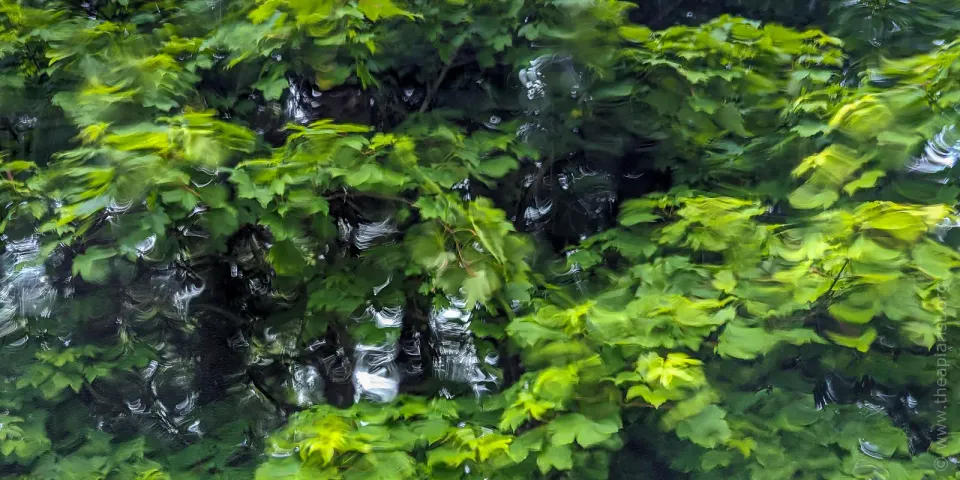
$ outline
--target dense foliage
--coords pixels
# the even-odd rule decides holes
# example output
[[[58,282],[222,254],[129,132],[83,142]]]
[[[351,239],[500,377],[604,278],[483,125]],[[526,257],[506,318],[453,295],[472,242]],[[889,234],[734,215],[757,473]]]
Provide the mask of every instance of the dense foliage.
[[[688,1],[632,3],[608,0],[0,0],[0,476],[27,479],[611,478],[856,479],[960,479],[960,382],[957,317],[960,301],[959,181],[960,3],[954,0]]]

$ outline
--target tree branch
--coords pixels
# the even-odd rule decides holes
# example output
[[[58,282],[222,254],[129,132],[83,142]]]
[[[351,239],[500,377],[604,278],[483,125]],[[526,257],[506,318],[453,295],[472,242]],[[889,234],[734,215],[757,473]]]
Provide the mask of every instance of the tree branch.
[[[419,110],[420,114],[426,112],[444,79],[453,65],[459,52],[460,47],[457,47],[451,56],[450,60],[444,65],[437,79],[432,86],[427,92],[424,101]]]

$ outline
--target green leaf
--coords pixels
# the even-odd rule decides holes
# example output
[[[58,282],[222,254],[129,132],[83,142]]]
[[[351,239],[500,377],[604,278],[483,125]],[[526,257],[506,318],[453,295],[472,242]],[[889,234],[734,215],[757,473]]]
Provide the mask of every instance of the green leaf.
[[[464,282],[462,287],[466,296],[467,308],[471,309],[478,303],[485,303],[500,286],[500,280],[497,275],[486,268],[478,268],[469,273],[467,278]]]
[[[255,480],[309,480],[319,478],[323,478],[323,473],[317,469],[303,463],[296,457],[290,457],[282,459],[273,459],[270,461],[261,463],[258,467],[254,475]]]
[[[262,91],[266,100],[277,100],[281,98],[283,92],[290,86],[287,78],[283,76],[275,78],[262,79],[254,84],[254,88]]]
[[[621,26],[618,33],[624,38],[632,42],[639,43],[647,41],[653,33],[649,28],[637,25]]]
[[[511,171],[515,170],[518,166],[518,162],[515,158],[508,156],[502,155],[490,159],[480,160],[480,172],[493,178],[501,178]]]
[[[427,466],[443,465],[449,467],[457,467],[461,465],[465,462],[474,459],[475,455],[473,451],[466,449],[459,448],[449,445],[445,445],[432,449],[427,453]]]
[[[79,276],[89,283],[98,284],[103,283],[108,277],[110,273],[110,262],[107,260],[117,255],[115,250],[99,247],[91,247],[86,250],[84,254],[79,255],[73,259],[72,273]]]
[[[678,437],[689,440],[705,448],[715,448],[730,438],[732,433],[728,424],[725,419],[726,411],[715,405],[709,405],[693,417],[683,420],[677,425],[676,433]]]
[[[625,399],[626,401],[630,401],[636,398],[642,398],[647,402],[657,408],[669,400],[665,390],[661,389],[653,390],[646,385],[640,384],[632,386],[628,390]]]
[[[529,452],[534,451],[541,452],[545,438],[545,429],[541,428],[535,428],[520,435],[511,443],[508,453],[510,457],[513,461],[518,463],[523,462],[529,456]]]
[[[605,441],[620,430],[620,422],[618,418],[612,417],[595,420],[578,413],[561,415],[548,424],[548,430],[552,433],[551,441],[552,445],[566,445],[572,443],[575,439],[578,444],[585,448]]]
[[[857,179],[846,184],[842,189],[849,195],[853,195],[858,190],[866,188],[871,188],[876,185],[878,180],[886,175],[886,172],[879,170],[871,170],[866,172],[865,172]]]
[[[597,100],[614,99],[631,96],[634,93],[635,87],[631,82],[622,82],[605,86],[596,90],[597,91],[592,92],[591,97]]]
[[[623,203],[619,219],[620,223],[625,226],[631,226],[643,223],[650,223],[658,221],[662,218],[653,212],[653,206],[651,202],[639,200],[631,200]]]
[[[788,197],[791,205],[799,209],[805,209],[826,208],[834,204],[839,198],[838,192],[826,189],[822,189],[808,183],[793,191]]]
[[[855,337],[833,332],[827,332],[827,336],[834,342],[845,347],[853,348],[861,352],[867,352],[875,339],[877,338],[877,331],[873,327],[869,327],[860,335]]]
[[[264,208],[272,201],[274,194],[269,188],[254,183],[246,171],[239,169],[235,169],[231,175],[231,179],[237,187],[237,194],[239,198],[254,199]]]
[[[271,264],[279,275],[290,276],[296,275],[306,267],[306,261],[299,247],[291,239],[287,239],[276,242],[269,250],[267,257]]]
[[[507,333],[512,339],[522,346],[532,346],[542,342],[559,340],[563,340],[568,337],[560,331],[545,327],[535,322],[518,319],[510,323],[507,327]]]
[[[646,212],[629,211],[621,215],[620,221],[623,226],[630,226],[642,223],[650,223],[659,221],[661,217],[655,214]]]
[[[554,469],[560,471],[569,470],[573,468],[573,458],[572,451],[569,445],[563,444],[559,445],[551,444],[542,452],[537,457],[537,464],[541,473],[545,474]]]
[[[804,329],[780,330],[768,331],[761,327],[746,327],[732,323],[727,325],[718,340],[716,351],[720,356],[749,360],[768,353],[781,343],[787,343],[795,345],[802,345],[810,343],[824,343],[816,331]]]
[[[21,161],[10,161],[6,162],[0,163],[0,172],[6,172],[17,173],[35,168],[37,166],[33,162]]]
[[[735,105],[727,103],[722,105],[718,110],[714,118],[721,127],[741,137],[751,137],[752,135],[745,130],[743,117],[740,111]]]
[[[376,21],[381,18],[385,18],[400,15],[405,15],[412,18],[410,13],[398,7],[390,0],[358,0],[358,5],[360,10],[365,16],[371,20]]]
[[[923,346],[931,350],[942,337],[941,328],[937,325],[924,322],[909,322],[903,327],[903,331],[910,340],[915,344]]]
[[[726,293],[732,293],[736,287],[737,283],[736,277],[734,275],[730,270],[722,270],[715,275],[712,283],[715,288]]]
[[[419,439],[425,440],[430,443],[435,442],[445,436],[450,426],[449,422],[441,419],[428,419],[412,424],[412,431],[417,435]]]
[[[356,462],[343,472],[343,479],[348,480],[401,480],[414,477],[416,472],[415,460],[404,452],[375,452],[364,455]]]
[[[829,313],[835,318],[843,322],[855,324],[864,324],[868,322],[880,313],[880,305],[872,292],[866,292],[859,294],[853,294],[842,300],[831,304],[828,308]]]
[[[430,270],[438,270],[449,266],[456,265],[457,259],[456,254],[447,250],[444,236],[438,230],[434,224],[428,224],[411,228],[407,237],[406,243],[414,262]]]
[[[870,240],[864,236],[859,236],[851,246],[848,252],[850,259],[862,263],[883,265],[887,266],[892,265],[898,265],[903,263],[901,260],[904,254],[896,250],[885,248],[875,242]]]
[[[209,210],[201,216],[201,222],[214,239],[224,239],[234,234],[240,227],[236,211],[228,207],[228,208]]]
[[[944,439],[939,439],[931,444],[930,450],[940,456],[944,458],[960,454],[960,432],[952,432]]]
[[[818,134],[826,132],[829,128],[828,125],[821,123],[804,121],[790,130],[795,132],[802,137],[808,138]]]
[[[384,177],[383,173],[378,166],[371,164],[364,164],[355,169],[352,169],[345,174],[345,181],[352,187],[360,189],[367,185],[381,182]]]
[[[884,212],[871,218],[864,223],[870,228],[884,231],[898,239],[906,241],[916,241],[926,233],[928,229],[926,224],[922,218],[908,211],[900,211],[895,210]]]
[[[921,243],[915,247],[911,255],[916,265],[916,267],[930,277],[940,279],[950,279],[954,269],[960,267],[960,255],[953,249],[936,242],[928,240]]]
[[[185,211],[190,212],[199,204],[199,199],[196,195],[184,189],[167,190],[160,195],[164,203],[181,205]]]

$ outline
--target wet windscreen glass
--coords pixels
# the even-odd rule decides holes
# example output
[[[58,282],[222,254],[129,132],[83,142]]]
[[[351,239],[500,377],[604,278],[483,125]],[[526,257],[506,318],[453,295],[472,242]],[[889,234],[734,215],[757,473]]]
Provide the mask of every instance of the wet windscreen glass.
[[[593,479],[876,480],[960,479],[960,381],[957,318],[960,307],[960,166],[960,0],[0,0],[0,478],[23,480]]]

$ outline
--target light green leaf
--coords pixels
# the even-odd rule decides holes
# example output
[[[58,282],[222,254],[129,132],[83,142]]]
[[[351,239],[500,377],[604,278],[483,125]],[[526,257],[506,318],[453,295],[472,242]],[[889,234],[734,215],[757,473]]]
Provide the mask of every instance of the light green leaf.
[[[385,18],[400,15],[405,15],[412,18],[412,14],[396,6],[392,0],[358,0],[358,5],[360,10],[365,16],[371,20],[376,21],[381,18]]]
[[[933,348],[937,341],[942,339],[941,328],[937,325],[925,322],[910,322],[903,326],[903,331],[912,342],[925,347],[929,349]]]
[[[661,389],[653,390],[646,385],[640,384],[633,386],[628,389],[625,399],[627,402],[639,397],[642,398],[656,408],[658,408],[669,399],[666,394],[666,391]]]
[[[845,335],[833,332],[827,332],[827,336],[833,341],[838,344],[846,347],[853,348],[861,352],[867,352],[878,335],[876,329],[870,327],[859,336],[855,337]]]
[[[712,283],[714,287],[723,292],[728,293],[732,293],[738,283],[732,271],[728,270],[722,270],[716,274]]]
[[[866,188],[871,188],[875,186],[878,180],[886,175],[886,172],[881,170],[871,170],[866,172],[865,172],[857,179],[846,184],[842,189],[849,195],[853,195],[858,190]]]
[[[835,318],[843,322],[857,324],[863,324],[867,323],[874,317],[880,313],[880,306],[872,292],[865,292],[858,294],[853,294],[842,300],[831,304],[828,308],[829,313]]]

